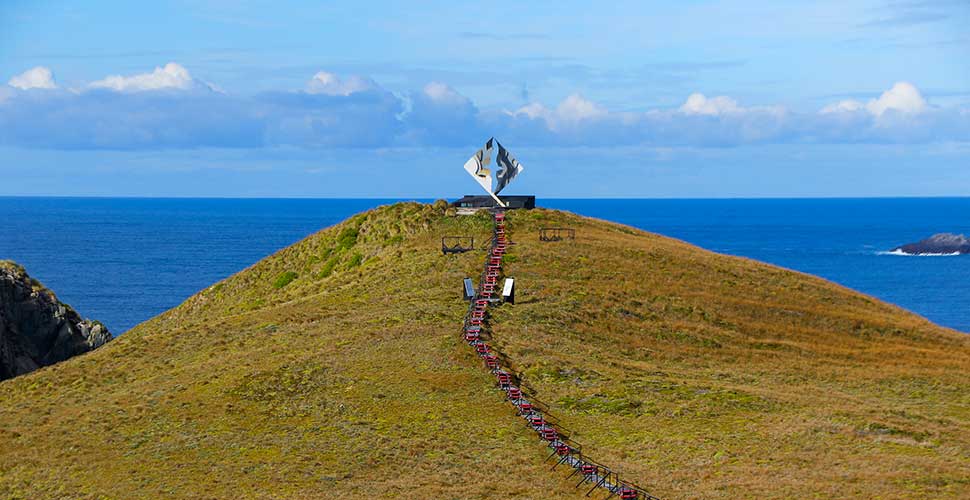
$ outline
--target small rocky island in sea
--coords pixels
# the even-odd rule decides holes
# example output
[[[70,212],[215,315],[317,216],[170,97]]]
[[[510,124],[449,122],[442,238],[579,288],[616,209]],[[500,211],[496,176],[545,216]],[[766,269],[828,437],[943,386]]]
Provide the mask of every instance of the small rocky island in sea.
[[[918,242],[902,245],[892,250],[893,253],[900,253],[908,255],[945,255],[970,254],[970,240],[966,236],[949,233],[940,233]]]
[[[99,322],[83,318],[69,306],[59,301],[53,293],[27,274],[24,268],[10,261],[0,260],[0,381],[31,372],[41,367],[56,363],[99,347],[112,339],[112,335],[104,325]]]

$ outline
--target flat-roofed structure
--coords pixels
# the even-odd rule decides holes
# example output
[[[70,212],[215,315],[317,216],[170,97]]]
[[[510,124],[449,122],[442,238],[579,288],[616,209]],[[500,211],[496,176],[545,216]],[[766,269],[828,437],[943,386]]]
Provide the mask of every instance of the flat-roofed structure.
[[[491,196],[479,195],[466,195],[460,199],[455,201],[451,205],[459,210],[459,212],[470,211],[475,211],[479,209],[488,209],[497,207],[497,203]],[[531,209],[535,208],[535,195],[503,195],[498,197],[505,204],[507,209]]]

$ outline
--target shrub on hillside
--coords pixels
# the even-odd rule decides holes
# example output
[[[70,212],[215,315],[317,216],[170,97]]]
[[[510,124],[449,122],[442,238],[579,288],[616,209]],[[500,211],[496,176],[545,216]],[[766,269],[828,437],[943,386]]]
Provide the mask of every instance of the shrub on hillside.
[[[291,271],[287,271],[280,274],[276,279],[273,284],[274,288],[280,289],[286,286],[298,277],[298,273]]]

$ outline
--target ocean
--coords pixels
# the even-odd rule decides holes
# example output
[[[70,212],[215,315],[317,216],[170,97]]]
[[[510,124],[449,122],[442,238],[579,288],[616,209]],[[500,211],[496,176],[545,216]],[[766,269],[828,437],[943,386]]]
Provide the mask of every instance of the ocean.
[[[14,259],[84,316],[103,321],[116,335],[178,304],[197,291],[318,230],[368,208],[397,201],[384,199],[163,199],[109,198],[0,198],[0,259]],[[970,332],[970,256],[920,257],[887,254],[893,247],[941,232],[970,233],[970,198],[886,199],[733,199],[729,200],[539,199],[537,204],[621,223],[680,239],[717,252],[743,256],[814,274],[914,311],[941,325]]]

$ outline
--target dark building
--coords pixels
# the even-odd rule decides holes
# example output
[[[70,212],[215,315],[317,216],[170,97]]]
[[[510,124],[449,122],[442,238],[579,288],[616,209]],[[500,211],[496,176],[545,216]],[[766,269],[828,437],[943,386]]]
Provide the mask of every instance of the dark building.
[[[495,200],[491,197],[487,195],[465,195],[464,197],[452,203],[452,207],[469,209],[492,208],[496,206]],[[535,195],[513,195],[507,196],[499,194],[499,198],[506,204],[508,209],[531,209],[535,208]]]

